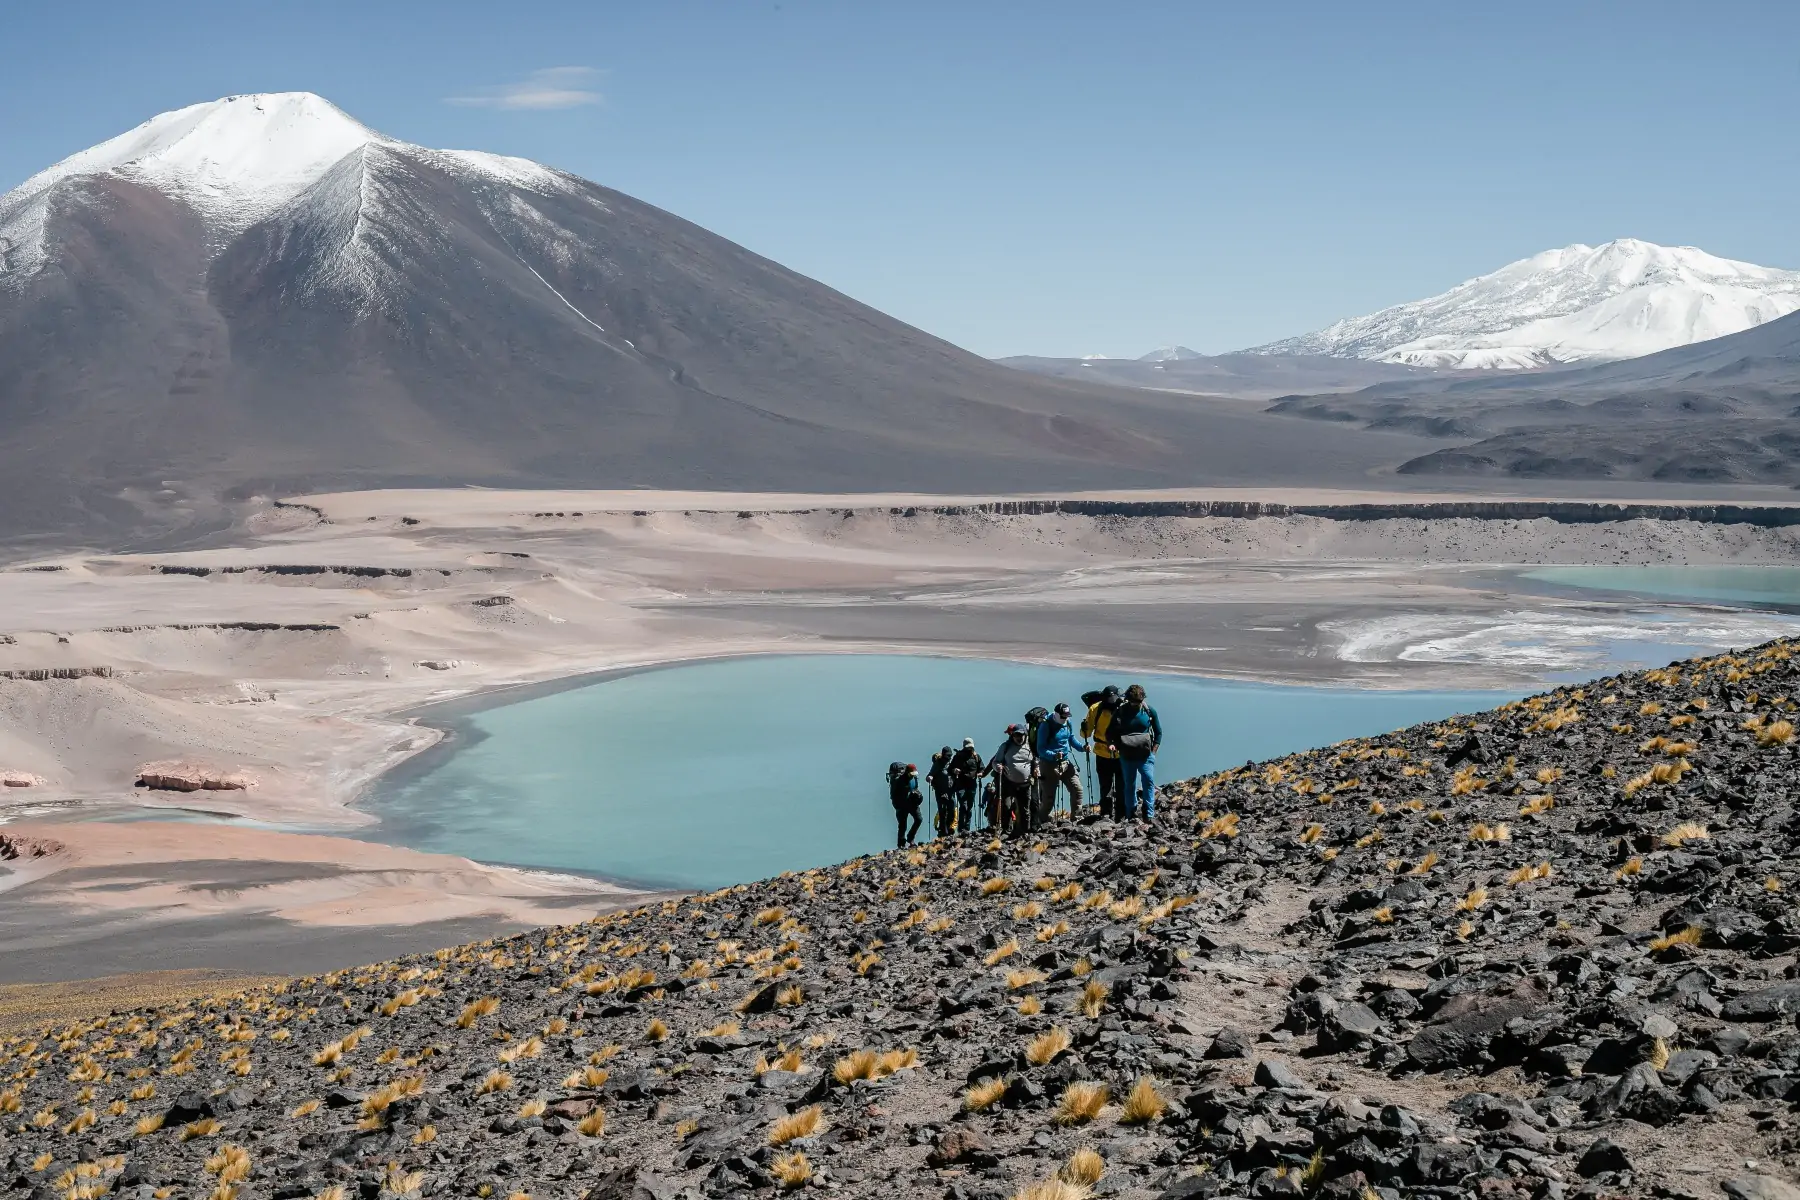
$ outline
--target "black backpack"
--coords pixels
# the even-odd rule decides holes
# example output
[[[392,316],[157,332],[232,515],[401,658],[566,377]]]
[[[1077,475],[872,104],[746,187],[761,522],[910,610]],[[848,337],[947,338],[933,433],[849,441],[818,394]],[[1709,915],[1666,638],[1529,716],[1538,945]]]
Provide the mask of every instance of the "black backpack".
[[[891,788],[906,772],[906,763],[896,761],[889,764],[886,775],[886,781]]]
[[[1027,732],[1028,744],[1032,747],[1034,755],[1038,746],[1038,734],[1040,726],[1049,718],[1050,714],[1048,709],[1042,706],[1038,706],[1029,710],[1025,715],[1024,721]]]

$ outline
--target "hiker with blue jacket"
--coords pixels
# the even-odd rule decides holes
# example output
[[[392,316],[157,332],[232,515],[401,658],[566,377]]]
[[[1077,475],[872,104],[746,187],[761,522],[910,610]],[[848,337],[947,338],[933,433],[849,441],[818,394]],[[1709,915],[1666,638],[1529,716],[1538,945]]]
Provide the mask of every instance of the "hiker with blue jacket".
[[[1083,789],[1080,776],[1071,755],[1071,751],[1086,752],[1090,746],[1076,731],[1071,721],[1071,706],[1065,702],[1058,703],[1037,729],[1038,791],[1034,813],[1034,825],[1041,825],[1046,822],[1055,805],[1059,781],[1067,786],[1070,796],[1072,817],[1078,815],[1083,801]]]
[[[1164,734],[1155,709],[1147,704],[1146,690],[1140,685],[1134,684],[1126,689],[1122,705],[1112,716],[1107,737],[1120,762],[1122,775],[1121,798],[1124,818],[1148,822],[1154,819],[1154,756]]]

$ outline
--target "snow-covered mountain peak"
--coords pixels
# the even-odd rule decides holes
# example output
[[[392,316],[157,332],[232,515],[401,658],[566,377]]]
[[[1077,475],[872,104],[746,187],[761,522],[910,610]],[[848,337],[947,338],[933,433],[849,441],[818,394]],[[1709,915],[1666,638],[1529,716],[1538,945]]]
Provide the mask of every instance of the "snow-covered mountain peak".
[[[1596,246],[1577,244],[1542,252],[1470,280],[1436,296],[1338,322],[1315,333],[1255,348],[1251,352],[1332,355],[1438,368],[1522,369],[1560,363],[1632,358],[1741,331],[1800,309],[1800,273],[1720,258],[1693,247],[1668,247],[1628,237]]]
[[[76,154],[35,175],[0,198],[0,285],[29,277],[47,260],[43,231],[60,184],[110,175],[147,186],[184,203],[204,218],[214,244],[220,246],[285,205],[300,200],[337,165],[360,150],[376,146],[459,176],[544,192],[563,185],[566,177],[533,161],[474,151],[438,151],[405,143],[377,132],[312,92],[286,92],[231,96],[163,113],[129,131]]]
[[[76,154],[29,179],[17,192],[28,195],[44,191],[67,178],[118,172],[186,200],[230,227],[246,224],[305,189],[345,155],[370,142],[387,140],[317,95],[303,91],[233,96],[160,114],[136,128]]]
[[[1138,361],[1153,362],[1185,361],[1199,359],[1205,356],[1185,346],[1176,345],[1156,349],[1139,357]]]

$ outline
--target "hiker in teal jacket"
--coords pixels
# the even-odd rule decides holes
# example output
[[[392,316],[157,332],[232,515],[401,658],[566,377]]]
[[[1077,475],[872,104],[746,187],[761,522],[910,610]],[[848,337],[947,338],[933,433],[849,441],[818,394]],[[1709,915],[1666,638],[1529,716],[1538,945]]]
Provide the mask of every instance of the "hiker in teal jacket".
[[[1156,710],[1146,703],[1146,691],[1141,685],[1133,684],[1126,690],[1123,705],[1114,713],[1107,732],[1108,743],[1116,750],[1122,769],[1121,799],[1124,816],[1147,822],[1154,819],[1154,770],[1155,752],[1162,740],[1163,732]]]

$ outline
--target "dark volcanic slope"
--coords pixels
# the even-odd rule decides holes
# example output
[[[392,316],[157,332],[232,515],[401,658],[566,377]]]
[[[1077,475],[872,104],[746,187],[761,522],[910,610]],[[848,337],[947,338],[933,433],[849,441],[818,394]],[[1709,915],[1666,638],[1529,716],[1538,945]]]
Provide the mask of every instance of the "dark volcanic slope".
[[[1795,643],[1566,688],[1485,714],[1314,751],[1175,786],[1154,829],[1056,821],[1039,842],[947,841],[550,930],[170,1009],[120,1013],[0,1045],[7,1186],[41,1200],[176,1197],[510,1196],[631,1199],[762,1194],[799,1186],[908,1197],[1140,1197],[1506,1198],[1793,1195],[1800,1060],[1794,728]]]
[[[182,498],[289,489],[455,483],[831,490],[978,490],[1250,481],[1273,460],[1293,480],[1351,479],[1432,448],[1420,440],[1319,438],[1290,455],[1291,423],[1252,412],[1209,414],[1147,394],[1030,376],[973,356],[652,206],[572,176],[463,170],[452,156],[372,141],[256,225],[223,240],[178,199],[115,175],[69,177],[50,192],[44,267],[0,280],[0,537],[60,532],[111,541],[161,522],[205,519],[204,510],[169,511]]]
[[[1402,430],[1471,440],[1469,445],[1438,450],[1405,463],[1400,471],[1412,475],[1590,479],[1609,478],[1688,482],[1800,483],[1800,444],[1789,428],[1800,399],[1800,313],[1741,333],[1624,362],[1567,370],[1456,377],[1381,384],[1347,394],[1292,396],[1277,402],[1270,411],[1343,423],[1371,430]]]

